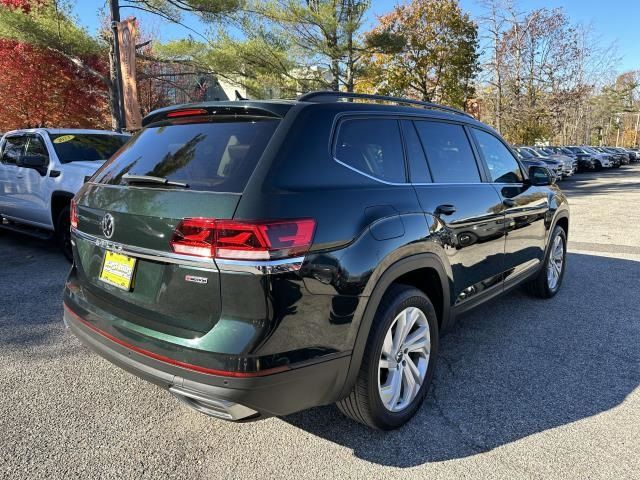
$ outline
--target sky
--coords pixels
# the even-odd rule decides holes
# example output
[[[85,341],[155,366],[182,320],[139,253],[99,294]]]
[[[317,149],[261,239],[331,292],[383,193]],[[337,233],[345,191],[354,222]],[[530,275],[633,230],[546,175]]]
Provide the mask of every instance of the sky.
[[[620,58],[618,72],[640,69],[640,49],[637,45],[640,41],[640,0],[517,0],[522,10],[526,11],[541,7],[554,8],[562,7],[573,22],[587,25],[593,28],[597,37],[606,45],[614,43],[617,48],[617,53]],[[181,26],[166,22],[158,17],[135,10],[124,8],[120,11],[122,18],[132,15],[137,17],[145,30],[152,33],[163,41],[185,37],[193,33]],[[99,10],[105,6],[105,0],[76,0],[75,12],[81,22],[93,33],[99,26]],[[375,23],[375,17],[392,10],[399,0],[372,0],[372,7],[368,15],[367,22],[370,26]],[[460,6],[474,18],[481,16],[482,10],[477,0],[460,0]],[[204,33],[207,27],[193,16],[184,18],[184,23],[197,32]]]

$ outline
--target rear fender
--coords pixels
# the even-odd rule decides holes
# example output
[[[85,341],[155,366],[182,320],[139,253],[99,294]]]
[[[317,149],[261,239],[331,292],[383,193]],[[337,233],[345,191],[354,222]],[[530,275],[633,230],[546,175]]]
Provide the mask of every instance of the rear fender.
[[[384,294],[393,282],[405,274],[423,268],[431,268],[438,273],[443,294],[442,320],[441,318],[442,330],[446,329],[451,324],[450,291],[448,278],[445,268],[436,253],[423,253],[410,256],[398,261],[385,270],[376,283],[366,304],[353,348],[349,370],[341,393],[340,398],[347,396],[355,383],[360,368],[374,318]]]

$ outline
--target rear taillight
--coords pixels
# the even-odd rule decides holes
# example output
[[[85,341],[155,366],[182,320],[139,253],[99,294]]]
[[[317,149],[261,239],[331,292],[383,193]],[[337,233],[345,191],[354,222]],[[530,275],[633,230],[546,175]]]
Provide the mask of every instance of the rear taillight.
[[[266,260],[286,258],[305,254],[311,246],[316,223],[314,219],[304,219],[280,221],[256,222],[246,222],[227,220],[220,220],[201,218],[186,218],[181,221],[174,231],[170,244],[174,252],[182,254],[214,258],[241,260]]]
[[[77,228],[78,224],[77,209],[77,205],[75,199],[72,199],[70,205],[70,223],[72,228]]]

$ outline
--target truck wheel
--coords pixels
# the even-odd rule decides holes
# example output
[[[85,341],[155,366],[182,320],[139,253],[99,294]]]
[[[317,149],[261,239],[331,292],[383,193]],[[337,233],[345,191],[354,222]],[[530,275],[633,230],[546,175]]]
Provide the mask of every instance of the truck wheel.
[[[350,394],[337,403],[338,408],[347,416],[363,424],[377,429],[388,430],[400,427],[413,417],[423,402],[433,377],[438,350],[438,328],[436,312],[430,300],[422,291],[406,285],[394,284],[384,295],[373,322],[356,382]]]
[[[71,262],[73,261],[73,256],[71,246],[71,237],[70,230],[71,226],[70,221],[70,206],[66,205],[59,214],[56,225],[56,239],[60,248],[67,259]]]

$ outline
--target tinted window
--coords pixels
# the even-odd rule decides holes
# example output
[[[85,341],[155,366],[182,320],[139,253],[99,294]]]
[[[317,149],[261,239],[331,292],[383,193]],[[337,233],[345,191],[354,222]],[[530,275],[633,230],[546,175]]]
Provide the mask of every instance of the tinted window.
[[[46,148],[43,142],[40,137],[34,136],[30,136],[29,139],[26,150],[26,155],[36,155],[43,156],[48,158],[48,153]]]
[[[189,184],[190,189],[223,192],[242,192],[250,176],[280,121],[271,119],[249,120],[243,119],[220,122],[174,124],[145,128],[130,140],[97,175],[95,181],[100,183],[123,184],[122,178],[124,174],[164,177],[171,181]]]
[[[2,158],[2,162],[6,164],[11,164],[15,165],[17,158],[25,153],[25,145],[27,140],[25,136],[15,136],[13,137],[6,137],[3,149]]]
[[[508,149],[498,138],[493,135],[481,130],[473,129],[480,150],[488,166],[493,182],[500,183],[519,183],[523,181],[523,177],[518,163],[514,157]]]
[[[123,145],[132,137],[121,135],[95,134],[50,134],[54,149],[58,157],[62,163],[67,163],[77,161],[94,161],[107,160]]]
[[[427,183],[431,182],[431,178],[429,172],[425,154],[413,122],[408,120],[402,120],[402,129],[406,147],[406,151],[409,162],[410,174],[411,181],[415,183]]]
[[[440,183],[471,183],[480,182],[480,176],[472,150],[465,132],[462,126],[458,125],[439,122],[425,121],[419,121],[415,125],[426,154],[433,181]]]
[[[341,123],[336,141],[335,156],[339,161],[361,172],[379,179],[390,182],[402,183],[406,181],[404,166],[404,158],[399,128],[398,121],[393,119],[350,119]]]

